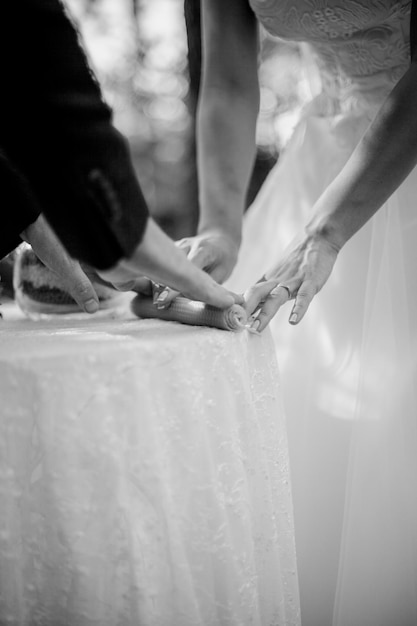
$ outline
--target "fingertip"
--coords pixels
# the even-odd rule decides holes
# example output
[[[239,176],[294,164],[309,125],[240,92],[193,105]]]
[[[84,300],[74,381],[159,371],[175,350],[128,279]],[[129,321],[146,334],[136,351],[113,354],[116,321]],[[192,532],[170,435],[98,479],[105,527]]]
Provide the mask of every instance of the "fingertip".
[[[93,314],[97,312],[99,308],[99,303],[96,299],[91,299],[89,300],[83,304],[84,311],[90,314]]]
[[[299,324],[304,317],[308,309],[311,300],[309,300],[305,297],[301,297],[297,296],[297,298],[294,304],[288,321],[291,325],[295,325]]]
[[[289,323],[292,325],[296,325],[300,323],[304,316],[307,310],[308,309],[302,309],[294,310],[294,308],[289,318]]]
[[[97,312],[99,308],[99,300],[95,290],[91,282],[87,276],[83,274],[82,280],[76,284],[74,288],[69,290],[81,309],[86,313],[93,314]]]
[[[259,334],[263,332],[268,325],[271,320],[269,319],[265,320],[262,320],[257,330]]]
[[[165,288],[156,298],[154,302],[158,309],[168,309],[172,302],[180,293],[169,288]]]
[[[153,291],[152,282],[148,278],[144,277],[139,277],[141,278],[136,279],[134,285],[131,290],[137,293],[148,296],[153,296]]]
[[[224,296],[221,301],[216,304],[213,305],[219,307],[217,308],[227,309],[235,305],[235,304],[239,304],[236,300],[233,295],[229,294],[225,296]]]
[[[166,301],[168,297],[168,290],[169,289],[165,288],[161,291],[160,291],[156,288],[153,295],[153,304],[157,306],[158,308],[162,308],[165,304]]]
[[[223,310],[228,309],[232,307],[237,303],[233,294],[230,293],[220,287],[222,290],[222,292],[218,292],[209,300],[204,300],[210,305]]]

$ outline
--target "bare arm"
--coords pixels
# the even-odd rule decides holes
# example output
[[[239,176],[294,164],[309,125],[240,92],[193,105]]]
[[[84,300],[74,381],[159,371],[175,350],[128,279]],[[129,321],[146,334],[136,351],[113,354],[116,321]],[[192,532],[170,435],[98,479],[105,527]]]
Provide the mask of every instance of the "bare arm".
[[[277,263],[265,276],[273,282],[261,282],[248,292],[249,309],[254,310],[265,299],[257,326],[259,330],[263,329],[288,297],[285,289],[279,289],[269,298],[270,289],[279,283],[287,285],[296,296],[290,317],[290,323],[298,323],[304,316],[312,300],[328,279],[340,249],[375,213],[401,184],[417,163],[417,63],[414,59],[410,67],[389,95],[344,168],[317,201],[311,218],[297,238]]]
[[[227,279],[236,263],[241,239],[242,220],[247,190],[254,162],[256,146],[255,139],[256,124],[259,107],[259,95],[257,59],[258,41],[257,32],[257,22],[247,0],[203,0],[201,9],[203,60],[202,80],[197,119],[197,148],[200,216],[197,236],[184,239],[179,243],[193,263],[208,273],[220,283]],[[161,294],[162,305],[168,306],[177,293],[168,289]]]
[[[198,113],[198,163],[200,194],[200,220],[198,230],[200,234],[213,230],[222,230],[238,245],[241,237],[241,224],[247,188],[255,157],[255,139],[256,121],[259,108],[259,91],[257,73],[257,25],[256,20],[246,0],[202,0],[203,71]]]
[[[338,250],[364,225],[406,178],[417,163],[417,63],[415,60],[388,97],[342,171],[317,202],[313,218],[307,226],[307,232],[324,235]]]
[[[226,308],[236,303],[242,303],[242,297],[231,293],[221,286],[210,276],[188,260],[185,253],[175,245],[173,241],[168,237],[150,217],[147,221],[144,236],[130,257],[121,260],[112,268],[108,270],[98,270],[99,275],[105,280],[112,283],[117,288],[123,290],[136,289],[138,282],[141,282],[143,275],[155,282],[167,285],[193,300],[199,300],[220,308]]]

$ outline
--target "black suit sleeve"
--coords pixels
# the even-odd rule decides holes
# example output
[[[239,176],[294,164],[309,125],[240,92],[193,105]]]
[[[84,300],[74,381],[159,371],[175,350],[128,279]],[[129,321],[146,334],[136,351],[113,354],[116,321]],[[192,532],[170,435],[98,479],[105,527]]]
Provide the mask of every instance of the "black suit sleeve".
[[[0,229],[0,260],[4,257],[22,242],[19,234],[30,224],[35,221],[41,212],[40,207],[28,183],[21,174],[12,164],[5,154],[0,152],[0,200],[2,208],[1,212],[3,217]]]
[[[22,0],[18,2],[4,2],[1,7],[0,61],[3,71],[3,94],[0,100],[0,147],[8,156],[13,166],[27,183],[33,201],[32,216],[40,208],[70,253],[76,258],[100,269],[110,268],[123,256],[128,257],[140,241],[146,225],[148,210],[133,168],[127,140],[113,127],[111,111],[102,98],[100,89],[79,43],[77,33],[60,0]],[[23,211],[17,201],[16,210]],[[26,211],[26,219],[32,219]]]

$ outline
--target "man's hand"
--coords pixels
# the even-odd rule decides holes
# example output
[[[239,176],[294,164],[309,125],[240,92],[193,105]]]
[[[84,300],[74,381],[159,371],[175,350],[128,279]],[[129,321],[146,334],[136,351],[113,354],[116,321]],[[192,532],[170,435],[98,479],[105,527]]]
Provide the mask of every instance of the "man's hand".
[[[70,293],[82,310],[89,313],[95,313],[99,307],[99,301],[93,286],[78,262],[69,255],[52,229],[41,214],[35,222],[29,225],[20,235],[22,239],[31,245],[34,252],[45,265],[59,276],[65,289]]]

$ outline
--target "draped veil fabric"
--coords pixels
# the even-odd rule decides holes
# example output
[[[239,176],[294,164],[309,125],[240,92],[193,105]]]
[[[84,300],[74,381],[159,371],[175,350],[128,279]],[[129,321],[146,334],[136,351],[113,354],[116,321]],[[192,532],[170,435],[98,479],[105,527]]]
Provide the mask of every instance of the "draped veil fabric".
[[[417,266],[417,171],[413,172],[367,225],[342,249],[331,277],[299,326],[291,327],[287,322],[291,307],[283,308],[271,323],[280,369],[288,424],[302,621],[310,626],[410,626],[417,623],[417,303],[415,270]],[[409,2],[298,1],[288,2],[252,0],[252,6],[268,31],[288,39],[303,40],[302,49],[321,76],[320,90],[307,107],[286,149],[247,214],[239,263],[227,285],[242,292],[264,274],[304,222],[316,199],[344,165],[381,103],[409,65]]]

